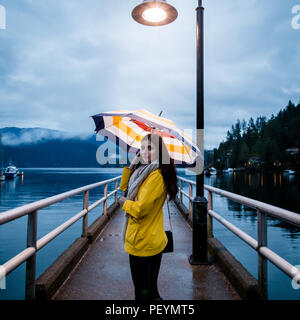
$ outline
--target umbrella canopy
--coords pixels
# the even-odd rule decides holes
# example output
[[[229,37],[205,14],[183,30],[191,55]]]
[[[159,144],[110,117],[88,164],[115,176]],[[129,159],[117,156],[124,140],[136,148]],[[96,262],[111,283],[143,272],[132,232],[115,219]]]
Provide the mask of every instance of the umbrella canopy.
[[[112,141],[118,144],[121,148],[127,152],[133,152],[135,153],[140,150],[143,137],[150,133],[157,134],[161,136],[168,150],[170,157],[174,159],[175,164],[181,164],[188,167],[193,166],[197,158],[200,157],[203,161],[203,156],[197,146],[193,143],[192,139],[176,127],[173,121],[153,114],[144,109],[140,109],[135,111],[125,110],[118,110],[102,113],[92,116],[96,126],[95,131],[99,134],[106,136]]]

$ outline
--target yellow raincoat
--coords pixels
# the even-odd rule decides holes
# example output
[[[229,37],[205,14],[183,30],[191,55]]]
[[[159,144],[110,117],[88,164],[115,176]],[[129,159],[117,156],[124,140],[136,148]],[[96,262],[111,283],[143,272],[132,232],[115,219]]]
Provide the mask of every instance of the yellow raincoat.
[[[130,215],[125,238],[124,250],[131,255],[140,256],[152,256],[158,254],[166,247],[168,240],[164,230],[163,216],[163,212],[162,208],[167,196],[163,178],[160,169],[156,169],[149,174],[143,182],[140,187],[137,194],[137,201],[126,200],[122,208],[122,210],[126,212]],[[124,167],[120,185],[120,190],[125,191],[127,188],[130,176],[133,171],[126,167]]]

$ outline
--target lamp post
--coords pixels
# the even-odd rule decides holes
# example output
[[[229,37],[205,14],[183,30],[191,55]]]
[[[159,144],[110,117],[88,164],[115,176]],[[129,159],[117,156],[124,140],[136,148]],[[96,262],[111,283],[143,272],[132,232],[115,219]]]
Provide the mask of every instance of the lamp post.
[[[204,195],[204,171],[200,174],[198,173],[196,177],[196,197],[192,200],[193,216],[193,246],[192,253],[189,258],[190,264],[208,264],[210,263],[207,256],[207,201]],[[203,21],[204,15],[204,8],[202,5],[202,0],[198,0],[198,6],[196,10],[197,14],[197,116],[196,130],[197,142],[197,146],[200,150],[204,150],[203,136],[204,128],[204,33],[203,29],[204,25]],[[149,26],[160,26],[168,24],[177,19],[178,11],[165,0],[144,0],[142,4],[136,6],[132,12],[132,16],[134,20],[141,24]]]

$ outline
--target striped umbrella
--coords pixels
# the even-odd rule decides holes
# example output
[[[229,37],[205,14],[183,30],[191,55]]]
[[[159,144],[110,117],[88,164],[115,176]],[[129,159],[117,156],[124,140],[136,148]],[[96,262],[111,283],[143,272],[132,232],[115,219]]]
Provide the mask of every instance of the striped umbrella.
[[[187,167],[192,167],[198,157],[203,160],[203,156],[197,146],[195,145],[190,137],[176,127],[173,121],[153,114],[144,109],[140,109],[135,111],[125,110],[118,110],[107,112],[105,112],[92,116],[96,126],[95,131],[121,146],[121,148],[127,152],[131,152],[135,153],[140,150],[143,137],[150,133],[157,134],[161,136],[168,150],[170,157],[174,159],[175,164],[181,164]]]

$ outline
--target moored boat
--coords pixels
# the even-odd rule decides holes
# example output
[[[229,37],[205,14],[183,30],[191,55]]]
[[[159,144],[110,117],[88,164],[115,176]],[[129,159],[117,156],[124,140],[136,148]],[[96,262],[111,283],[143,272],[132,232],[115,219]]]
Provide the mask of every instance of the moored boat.
[[[233,168],[226,168],[228,169],[223,169],[223,173],[232,173],[233,172]]]
[[[19,171],[18,170],[14,165],[10,163],[8,167],[6,168],[4,173],[5,177],[7,180],[12,179],[13,179],[18,176]]]
[[[291,169],[286,169],[282,172],[290,174],[295,174],[295,171]]]
[[[217,170],[213,167],[212,166],[209,170],[211,175],[216,175],[217,174]]]

